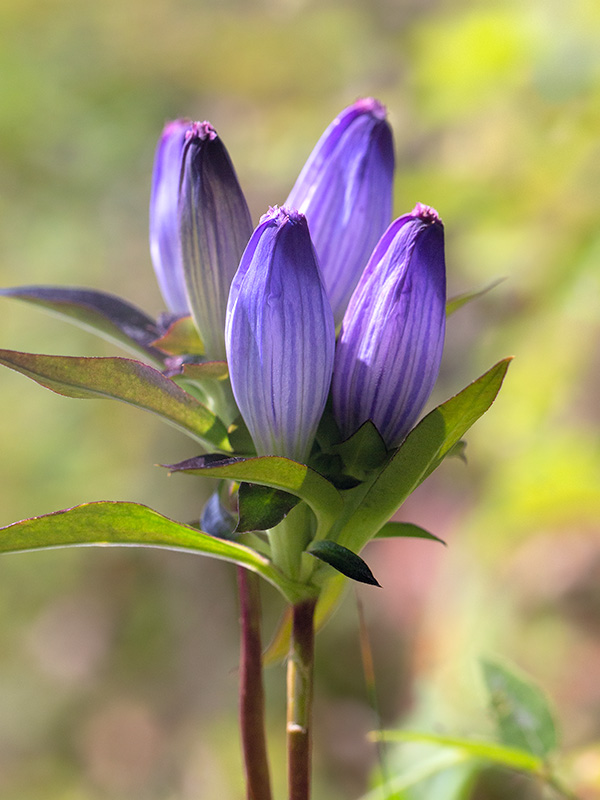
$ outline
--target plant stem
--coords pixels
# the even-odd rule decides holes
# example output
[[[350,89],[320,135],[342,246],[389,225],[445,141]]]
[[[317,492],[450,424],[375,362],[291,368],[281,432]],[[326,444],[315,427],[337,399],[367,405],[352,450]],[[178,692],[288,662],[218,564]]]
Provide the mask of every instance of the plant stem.
[[[289,800],[310,800],[311,755],[311,731],[314,649],[314,613],[316,600],[310,599],[293,606],[292,636],[287,670],[287,728]]]
[[[241,610],[240,700],[240,725],[247,786],[246,800],[271,800],[271,792],[264,715],[264,692],[262,670],[262,651],[260,627],[261,616],[259,576],[242,567],[237,567],[237,573]]]

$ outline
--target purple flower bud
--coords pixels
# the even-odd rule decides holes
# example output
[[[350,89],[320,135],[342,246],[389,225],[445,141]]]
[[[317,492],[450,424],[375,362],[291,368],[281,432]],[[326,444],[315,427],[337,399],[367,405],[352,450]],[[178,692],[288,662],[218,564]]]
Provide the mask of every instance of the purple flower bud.
[[[306,215],[337,326],[341,322],[346,306],[373,249],[391,221],[394,156],[392,133],[386,118],[386,108],[373,98],[364,98],[343,111],[328,127],[313,150],[286,201],[286,205],[297,209]]]
[[[446,292],[443,225],[434,209],[418,204],[410,214],[401,217],[392,223],[378,244],[352,297],[345,315],[337,346],[332,389],[334,413],[344,437],[351,435],[367,420],[373,420],[388,447],[398,446],[416,422],[432,390],[438,374],[444,341]]]
[[[288,208],[273,208],[263,218],[250,239],[231,287],[227,312],[226,333],[227,355],[234,397],[260,455],[280,455],[302,462],[307,458],[326,402],[331,380],[335,343],[333,316],[322,282],[319,268],[304,216]]]
[[[243,252],[252,233],[251,216],[228,153],[214,129],[208,122],[193,124],[185,135],[180,191],[179,216],[183,268],[189,306],[203,343],[207,357],[212,360],[225,360],[224,330],[227,301],[231,282],[236,272]]]
[[[152,260],[160,289],[168,309],[176,315],[186,315],[190,313],[188,305],[179,240],[178,202],[182,155],[186,131],[191,127],[191,120],[180,119],[169,123],[164,128],[156,150],[153,174],[150,208],[150,247]]]

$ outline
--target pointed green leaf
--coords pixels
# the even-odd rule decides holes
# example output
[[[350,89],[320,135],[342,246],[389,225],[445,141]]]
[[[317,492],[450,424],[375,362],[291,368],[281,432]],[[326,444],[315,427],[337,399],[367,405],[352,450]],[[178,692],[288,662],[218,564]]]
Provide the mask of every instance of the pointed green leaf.
[[[227,437],[225,426],[212,412],[156,369],[137,361],[121,358],[84,358],[41,355],[4,350],[0,350],[0,363],[23,374],[56,393],[69,397],[86,399],[95,398],[109,398],[116,399],[155,413],[173,425],[204,444],[226,451],[231,450]]]
[[[545,758],[558,746],[556,727],[546,698],[542,690],[524,677],[519,676],[502,664],[485,660],[482,664],[484,678],[489,695],[490,704],[496,719],[499,735],[504,745],[524,750],[536,757]]]
[[[369,737],[373,740],[387,742],[420,742],[427,743],[441,747],[461,750],[473,758],[479,759],[504,766],[508,768],[538,774],[542,772],[544,765],[542,759],[532,755],[529,751],[503,745],[490,741],[469,739],[407,730],[393,730],[389,731],[376,731],[371,733]]]
[[[366,476],[374,470],[382,466],[388,455],[385,444],[376,427],[371,420],[367,420],[350,438],[332,448],[331,452],[340,456],[344,464],[345,471],[363,481]]]
[[[193,355],[200,356],[204,355],[204,347],[191,316],[186,316],[172,322],[167,331],[153,342],[153,346],[170,355]]]
[[[404,501],[439,464],[477,419],[490,408],[502,384],[510,359],[505,359],[497,364],[482,376],[459,393],[429,413],[409,434],[406,439],[377,477],[356,510],[336,535],[336,540],[357,553],[393,515]]]
[[[334,568],[343,575],[356,581],[371,585],[380,586],[368,566],[361,557],[336,542],[328,540],[319,540],[310,545],[307,552]]]
[[[502,283],[504,278],[493,281],[493,282],[481,289],[463,293],[448,299],[446,305],[446,315],[447,317],[451,315],[468,303],[481,297]]]
[[[238,495],[239,521],[236,529],[237,533],[262,530],[267,530],[274,527],[284,519],[292,508],[300,502],[298,497],[274,488],[257,484],[242,483],[239,488]]]
[[[150,358],[159,365],[164,361],[164,355],[152,345],[160,334],[155,321],[138,308],[116,296],[108,293],[74,287],[30,286],[0,289],[0,296],[15,298],[39,306],[45,310],[93,332],[128,349]]]
[[[302,599],[304,587],[297,585],[279,573],[268,559],[245,546],[213,537],[201,531],[169,519],[145,506],[127,502],[96,502],[21,521],[0,529],[0,552],[6,553],[48,548],[84,545],[133,545],[190,551],[242,565],[259,574],[281,591],[291,603]]]
[[[436,541],[446,546],[446,542],[440,538],[434,535],[417,525],[411,523],[391,521],[385,524],[376,534],[376,538],[395,538],[399,537],[414,538],[418,538]]]
[[[225,458],[218,456],[202,456],[184,461],[174,465],[165,465],[170,471],[219,478],[228,478],[242,482],[258,484],[289,492],[305,501],[314,512],[321,528],[326,531],[331,527],[342,507],[342,498],[333,485],[318,473],[307,466],[283,457],[271,456],[248,458]]]

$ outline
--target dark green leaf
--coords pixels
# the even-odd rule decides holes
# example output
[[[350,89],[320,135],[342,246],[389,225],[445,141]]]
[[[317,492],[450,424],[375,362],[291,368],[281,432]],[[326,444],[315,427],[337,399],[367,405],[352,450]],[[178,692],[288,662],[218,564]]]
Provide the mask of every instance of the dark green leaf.
[[[446,542],[417,525],[411,523],[391,521],[385,524],[377,533],[376,538],[395,538],[399,537],[418,538],[436,541],[446,546]]]
[[[305,596],[305,588],[292,582],[276,570],[268,559],[251,549],[240,544],[219,539],[186,525],[170,520],[145,506],[126,502],[97,502],[83,505],[51,514],[21,521],[0,529],[0,552],[13,552],[81,545],[134,545],[192,551],[242,565],[256,572],[279,589],[290,602],[296,602]]]
[[[393,515],[404,501],[441,462],[451,449],[472,425],[492,404],[502,384],[510,359],[504,359],[458,394],[433,410],[413,429],[391,459],[384,467],[354,513],[337,534],[335,539],[357,553]]]
[[[267,530],[279,524],[287,515],[292,508],[300,502],[298,497],[271,487],[255,484],[242,483],[239,488],[238,495],[239,521],[236,529],[236,533],[261,530]]]
[[[319,540],[310,545],[307,552],[334,568],[343,575],[356,581],[371,585],[380,586],[368,566],[361,557],[347,548],[335,542],[327,540]]]
[[[200,356],[204,355],[204,347],[192,318],[191,316],[186,316],[175,320],[171,323],[166,332],[153,342],[154,347],[167,354],[176,356],[183,355],[193,355]]]
[[[230,451],[226,430],[222,422],[208,409],[156,369],[137,361],[121,358],[83,358],[41,355],[4,350],[0,350],[0,363],[23,374],[56,393],[69,397],[85,399],[96,398],[112,398],[155,413],[173,425],[204,444],[226,451]]]
[[[448,299],[446,305],[446,315],[448,317],[468,303],[481,297],[502,283],[504,279],[502,278],[493,282],[481,289],[464,293]]]
[[[152,345],[159,334],[155,321],[133,305],[112,294],[74,287],[29,286],[0,289],[0,296],[16,298],[38,306],[54,314],[62,317],[107,339],[152,359],[158,364],[162,363],[164,355]]]
[[[344,471],[360,480],[364,480],[368,474],[382,466],[388,455],[384,441],[372,421],[368,420],[347,440],[332,448],[331,452],[340,455],[344,464]]]
[[[482,662],[484,678],[489,695],[489,701],[495,717],[500,739],[505,745],[523,750],[539,758],[546,758],[558,745],[555,723],[546,698],[543,692],[526,678],[518,675],[499,663],[486,660]]]
[[[172,471],[218,478],[230,478],[241,482],[254,483],[286,491],[305,501],[315,513],[320,526],[328,531],[342,507],[342,499],[335,487],[318,473],[307,466],[283,457],[270,456],[250,458],[237,457],[229,458],[211,455],[189,459],[178,464],[165,466]]]

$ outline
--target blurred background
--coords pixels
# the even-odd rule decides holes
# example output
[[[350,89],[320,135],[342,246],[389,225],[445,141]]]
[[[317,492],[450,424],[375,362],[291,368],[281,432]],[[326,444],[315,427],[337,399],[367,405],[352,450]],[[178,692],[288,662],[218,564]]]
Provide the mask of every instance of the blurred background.
[[[444,400],[505,355],[516,356],[499,400],[468,436],[468,465],[451,459],[417,491],[399,515],[445,538],[448,548],[421,541],[378,542],[364,553],[384,588],[359,590],[372,641],[382,722],[462,735],[484,734],[491,729],[477,659],[492,655],[514,661],[551,694],[577,789],[583,798],[600,797],[600,604],[600,54],[600,6],[583,0],[500,0],[482,4],[461,0],[365,0],[3,0],[0,4],[0,285],[72,284],[115,292],[155,315],[162,310],[147,247],[147,214],[154,146],[165,121],[180,116],[211,120],[229,148],[255,220],[271,205],[283,201],[320,133],[335,115],[359,96],[374,95],[387,104],[397,149],[396,215],[410,210],[418,201],[436,206],[446,225],[450,295],[504,279],[498,287],[451,318],[442,373],[433,400]],[[5,556],[0,559],[0,796],[5,800],[194,800],[243,797],[236,715],[238,613],[233,568],[197,557],[149,550],[91,548]],[[196,455],[193,444],[155,419],[116,403],[66,400],[5,369],[0,375],[0,524],[97,499],[138,501],[182,521],[197,519],[208,488],[197,478],[168,476],[156,466]],[[375,726],[360,665],[355,596],[351,593],[317,642],[315,799],[354,800],[367,792],[377,760],[364,735]],[[16,301],[0,301],[1,347],[68,355],[112,355],[113,346]],[[284,795],[284,668],[276,665],[266,675],[276,797]],[[486,799],[541,797],[537,788],[508,775],[487,769],[461,796]],[[281,609],[277,596],[265,592],[265,637],[269,637]],[[454,798],[450,775],[422,794],[429,800]]]

